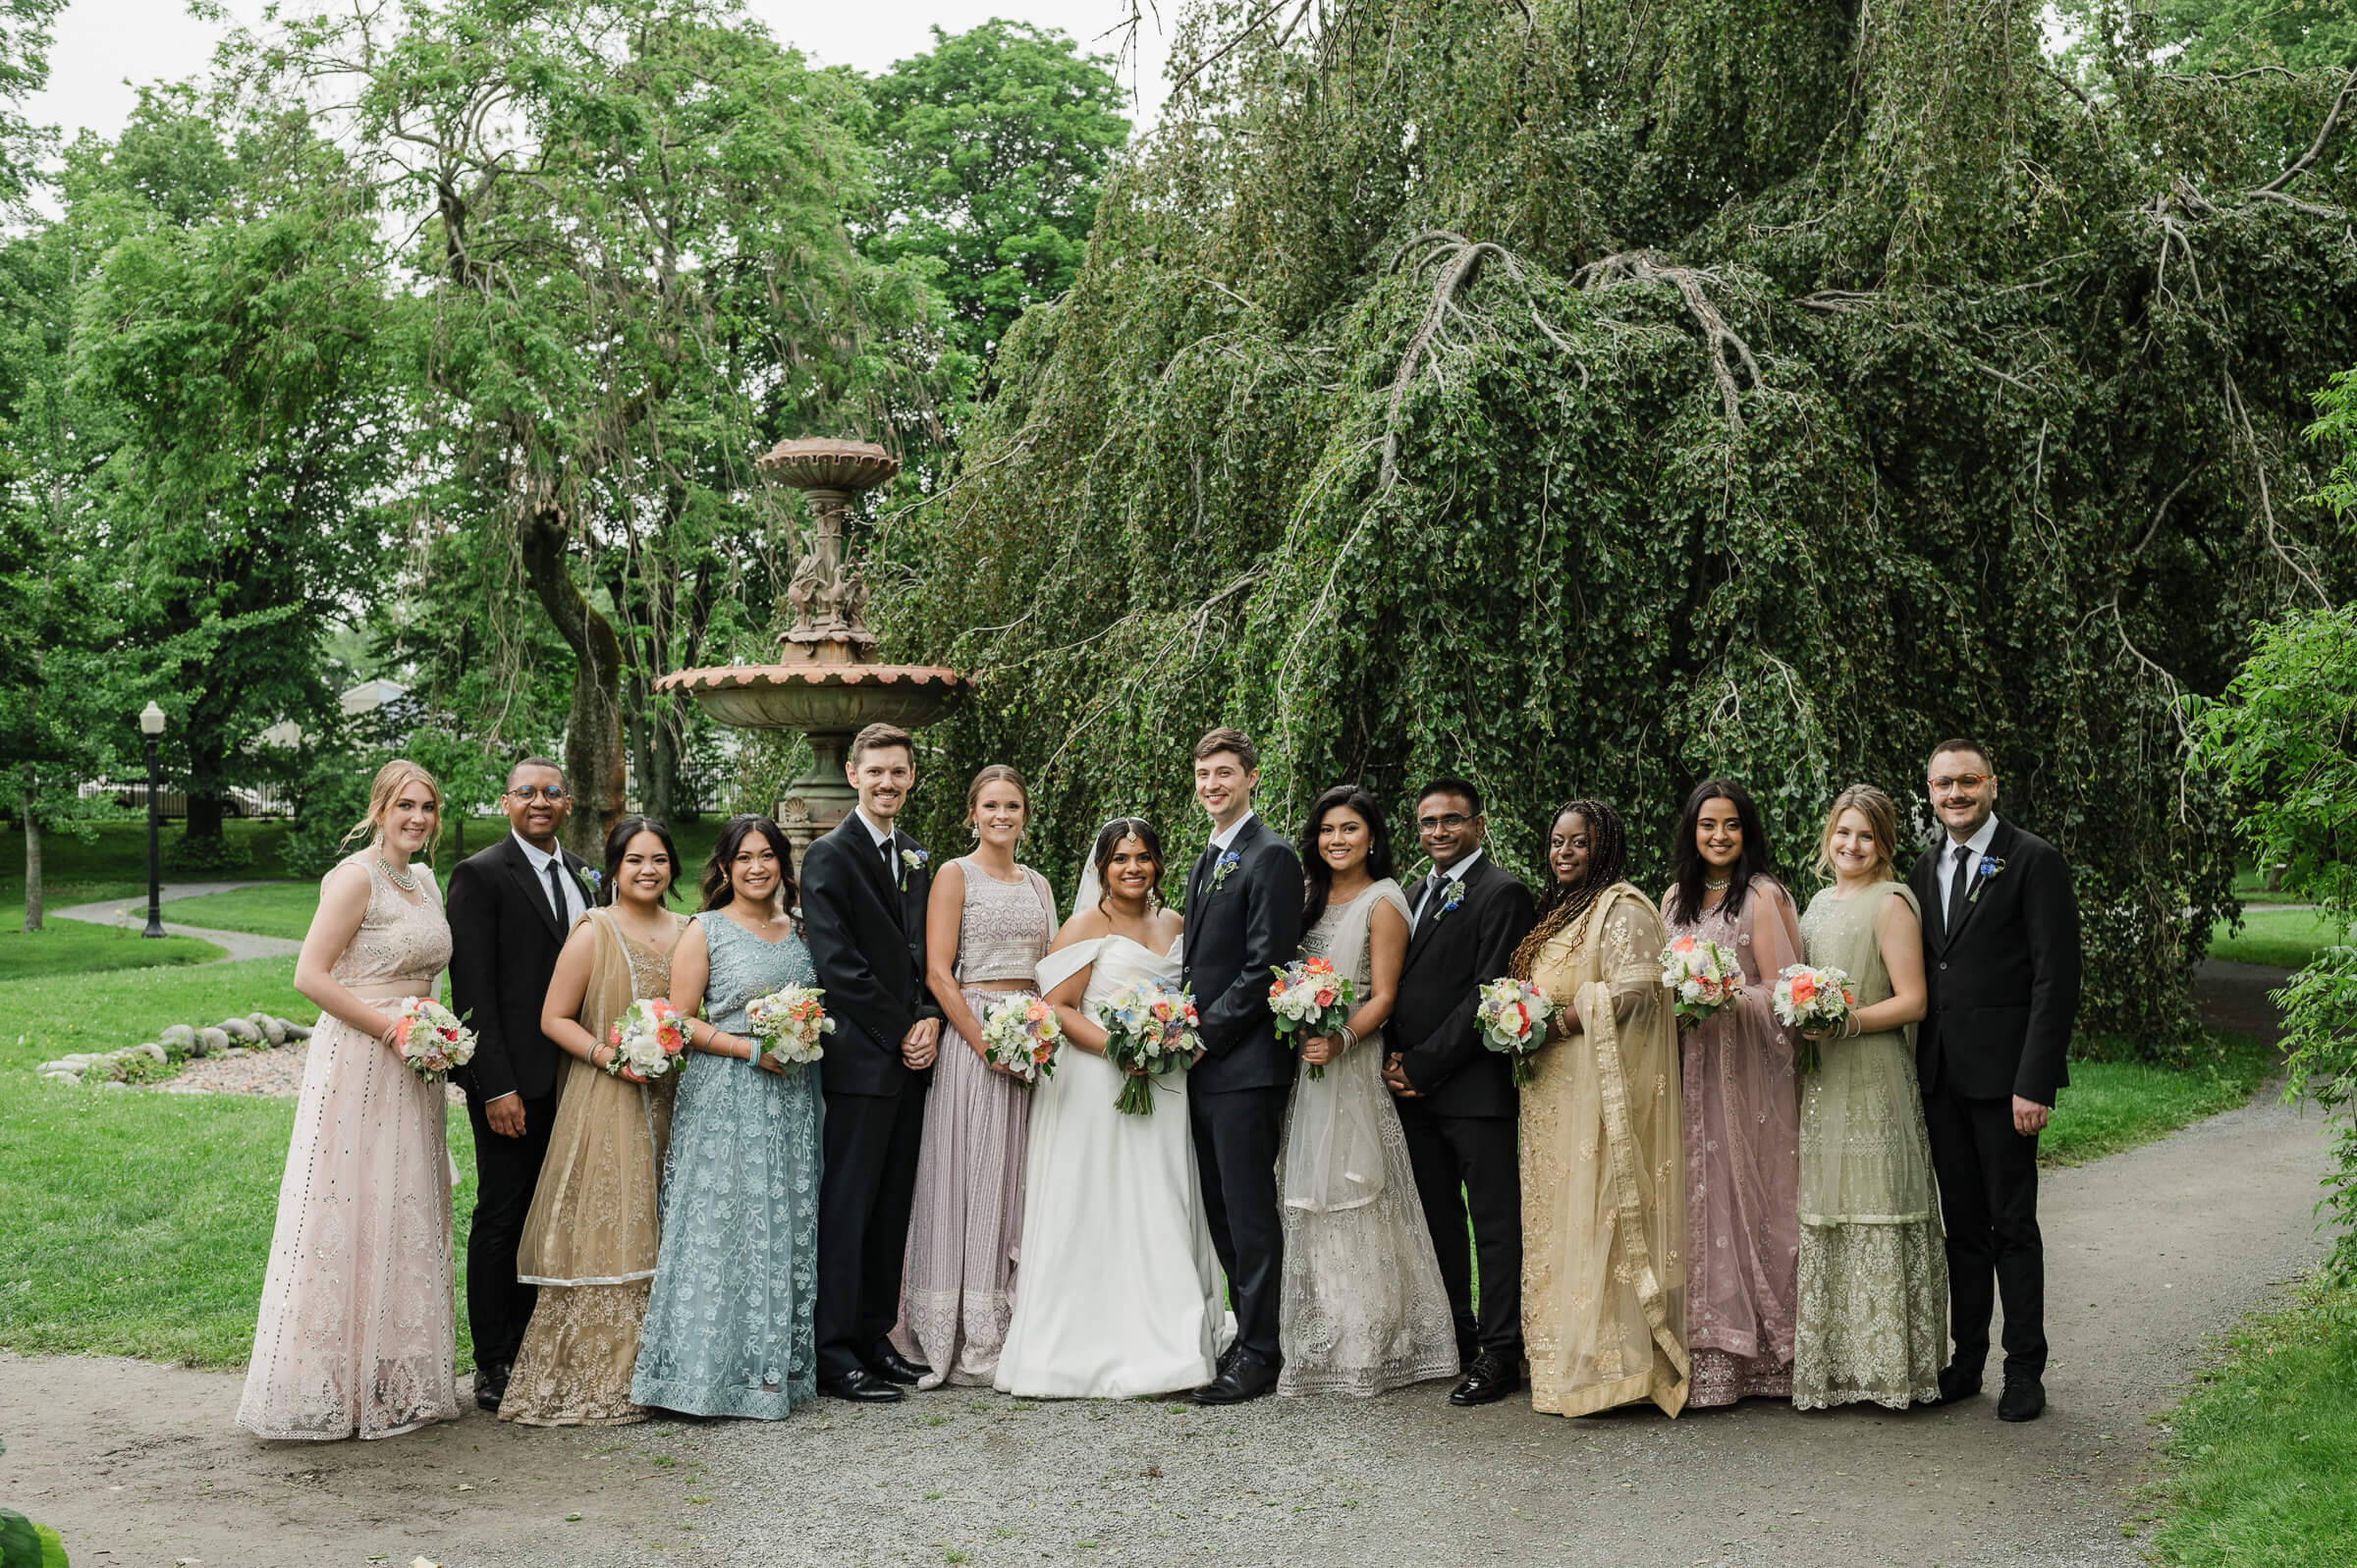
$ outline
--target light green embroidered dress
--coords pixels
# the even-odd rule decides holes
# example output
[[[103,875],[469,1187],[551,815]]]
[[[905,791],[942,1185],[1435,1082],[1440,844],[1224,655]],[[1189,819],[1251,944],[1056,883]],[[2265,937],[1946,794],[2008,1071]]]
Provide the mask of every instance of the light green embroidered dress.
[[[1819,1044],[1819,1068],[1804,1078],[1800,1106],[1798,1307],[1791,1400],[1800,1409],[1870,1400],[1893,1408],[1938,1398],[1938,1374],[1946,1358],[1948,1286],[1942,1222],[1914,1061],[1914,1026]],[[1917,903],[1905,885],[1887,882],[1845,897],[1830,888],[1817,893],[1800,921],[1809,965],[1838,967],[1850,977],[1860,1008],[1888,1000],[1893,991],[1876,935],[1878,916],[1891,896]]]

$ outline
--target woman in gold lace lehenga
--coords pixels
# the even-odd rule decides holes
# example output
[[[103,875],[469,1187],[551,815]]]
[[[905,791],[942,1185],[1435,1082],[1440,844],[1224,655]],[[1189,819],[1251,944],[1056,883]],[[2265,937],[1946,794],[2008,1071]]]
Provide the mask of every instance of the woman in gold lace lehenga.
[[[1647,1399],[1674,1418],[1687,1400],[1689,1361],[1685,1342],[1682,1115],[1674,1018],[1659,975],[1664,927],[1651,901],[1623,879],[1627,842],[1618,813],[1601,801],[1579,800],[1560,808],[1553,818],[1548,849],[1553,881],[1533,929],[1514,953],[1512,968],[1555,1000],[1551,1049],[1539,1052],[1521,1101],[1520,1141],[1524,1226],[1523,1314],[1534,1409],[1572,1417]]]
[[[686,920],[664,907],[680,863],[668,828],[653,819],[635,815],[620,821],[607,837],[604,880],[611,901],[577,921],[552,974],[541,1029],[570,1055],[547,1153],[519,1246],[519,1274],[540,1292],[499,1411],[501,1420],[535,1426],[609,1426],[643,1421],[647,1411],[629,1396],[660,1243],[656,1203],[678,1081],[677,1068],[649,1083],[611,1068],[610,1028],[636,999],[668,997],[673,954]]]

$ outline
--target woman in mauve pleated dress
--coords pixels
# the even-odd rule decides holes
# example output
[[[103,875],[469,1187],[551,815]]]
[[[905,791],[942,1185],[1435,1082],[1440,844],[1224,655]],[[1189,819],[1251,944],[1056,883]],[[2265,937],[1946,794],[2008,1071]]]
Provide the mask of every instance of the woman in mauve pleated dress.
[[[927,916],[928,984],[955,1038],[944,1041],[927,1107],[904,1274],[902,1321],[893,1337],[904,1355],[926,1369],[918,1386],[992,1385],[1013,1311],[1030,1093],[1028,1084],[983,1059],[982,1016],[1009,996],[1037,996],[1035,966],[1056,933],[1052,893],[1043,876],[1014,860],[1016,845],[1029,820],[1028,788],[1014,767],[993,764],[978,771],[968,788],[968,819],[977,839],[972,853],[944,867],[933,883]]]

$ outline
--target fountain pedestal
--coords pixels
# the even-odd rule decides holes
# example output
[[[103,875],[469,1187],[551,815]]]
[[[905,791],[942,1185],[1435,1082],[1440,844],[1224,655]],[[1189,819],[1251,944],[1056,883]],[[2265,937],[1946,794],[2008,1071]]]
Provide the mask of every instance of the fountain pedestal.
[[[780,638],[783,660],[775,665],[733,665],[673,672],[657,680],[657,689],[690,694],[716,722],[736,728],[797,730],[807,736],[815,752],[811,770],[791,782],[776,808],[777,819],[791,840],[796,871],[810,840],[838,825],[857,803],[845,772],[850,741],[865,725],[882,722],[911,730],[939,719],[955,696],[970,684],[961,674],[948,668],[889,665],[875,662],[876,637],[863,621],[867,590],[847,546],[846,519],[852,496],[897,474],[899,461],[874,444],[823,439],[784,441],[756,462],[772,479],[807,493],[814,517],[811,549],[801,558],[785,594],[793,620]]]

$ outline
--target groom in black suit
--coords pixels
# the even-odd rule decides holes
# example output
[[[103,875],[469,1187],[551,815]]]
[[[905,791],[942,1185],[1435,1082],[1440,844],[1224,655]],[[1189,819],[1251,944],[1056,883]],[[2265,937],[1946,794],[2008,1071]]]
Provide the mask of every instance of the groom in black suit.
[[[930,884],[927,850],[895,824],[915,779],[910,735],[889,725],[871,724],[854,738],[846,770],[858,807],[805,851],[799,889],[805,935],[827,1012],[837,1025],[819,1062],[825,1102],[818,1233],[815,1331],[819,1392],[863,1403],[896,1401],[931,1369],[904,1358],[887,1338],[897,1320],[930,1074],[943,1015],[925,986],[925,915]]]
[[[1428,1225],[1452,1306],[1464,1379],[1449,1396],[1459,1407],[1495,1402],[1522,1386],[1519,1310],[1522,1252],[1517,1132],[1519,1101],[1507,1056],[1488,1049],[1474,1020],[1479,985],[1507,974],[1513,951],[1532,926],[1534,905],[1527,888],[1483,852],[1486,825],[1479,789],[1467,781],[1446,777],[1426,785],[1416,805],[1420,840],[1432,864],[1428,877],[1410,889],[1411,934],[1389,1030],[1391,1052],[1384,1076],[1394,1095]],[[1473,1309],[1472,1263],[1477,1255],[1482,1287],[1478,1320]]]
[[[514,832],[453,869],[445,905],[454,945],[450,964],[452,1008],[477,1035],[474,1057],[453,1075],[466,1095],[479,1184],[466,1245],[466,1306],[477,1371],[474,1396],[481,1409],[497,1411],[536,1299],[536,1288],[517,1281],[519,1244],[552,1130],[563,1052],[540,1032],[543,1004],[557,958],[575,921],[595,902],[589,885],[599,874],[557,842],[571,806],[564,772],[546,757],[526,757],[512,768],[501,801]]]
[[[1946,1236],[1953,1357],[1939,1379],[1944,1401],[1966,1398],[1980,1390],[1995,1297],[2003,1300],[2004,1381],[1997,1412],[2002,1421],[2032,1421],[2044,1410],[2043,1247],[2036,1215],[2037,1138],[2067,1076],[2066,1052],[2078,1002],[2081,963],[2079,917],[2069,869],[2053,845],[1994,816],[1998,781],[1986,749],[1971,739],[1950,739],[1936,747],[1927,767],[1929,800],[1946,833],[1914,866],[1909,882],[1920,903],[1930,1008],[1917,1036],[1918,1070]]]
[[[1238,1332],[1212,1381],[1192,1393],[1197,1404],[1227,1405],[1258,1397],[1274,1388],[1283,1363],[1278,1331],[1283,1239],[1275,1175],[1296,1058],[1279,1042],[1268,1000],[1272,970],[1298,957],[1304,880],[1300,863],[1288,841],[1254,815],[1250,799],[1258,778],[1258,750],[1243,732],[1223,727],[1207,733],[1194,749],[1195,794],[1212,819],[1213,838],[1189,873],[1184,910],[1183,982],[1196,998],[1202,1054],[1188,1071],[1189,1114],[1209,1226],[1231,1292]]]

